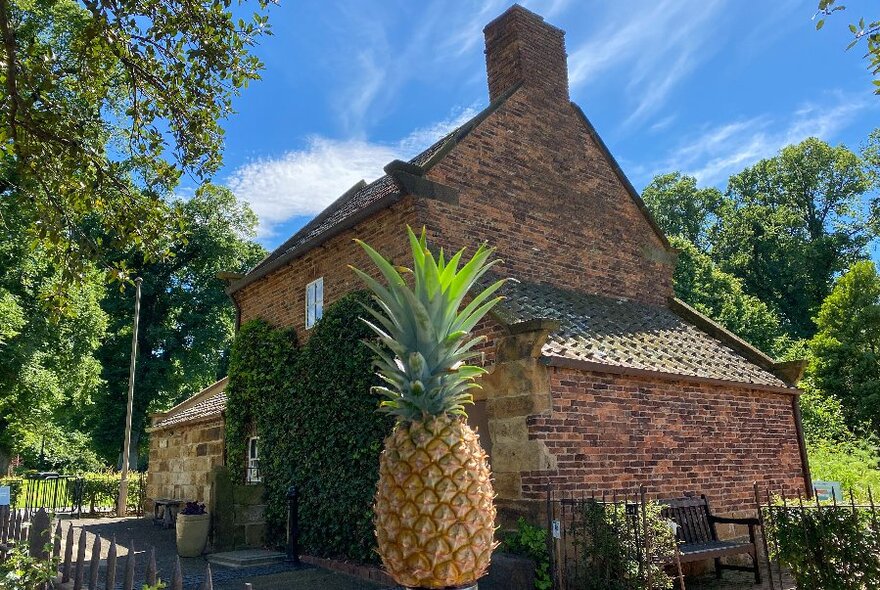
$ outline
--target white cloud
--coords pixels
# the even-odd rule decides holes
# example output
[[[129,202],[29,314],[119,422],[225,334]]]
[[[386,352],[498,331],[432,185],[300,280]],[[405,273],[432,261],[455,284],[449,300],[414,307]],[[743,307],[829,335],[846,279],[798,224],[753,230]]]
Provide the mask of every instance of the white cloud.
[[[226,179],[226,183],[240,199],[247,201],[259,218],[258,237],[265,239],[273,236],[277,226],[295,217],[316,215],[345,191],[361,179],[372,180],[382,175],[382,167],[395,158],[408,159],[477,114],[474,106],[457,110],[447,119],[416,130],[398,141],[386,143],[352,139],[340,140],[317,136],[310,137],[303,149],[290,151],[279,156],[256,159],[238,168]]]
[[[731,175],[761,159],[773,156],[784,146],[802,141],[808,137],[817,137],[826,141],[833,141],[835,136],[866,110],[877,108],[869,98],[858,98],[837,94],[826,104],[808,103],[793,111],[789,117],[781,119],[767,116],[758,116],[703,129],[700,133],[687,139],[667,156],[652,166],[633,170],[638,176],[647,179],[657,174],[674,170],[680,170],[696,177],[701,184],[722,184]]]
[[[603,15],[598,30],[589,36],[589,40],[572,50],[569,60],[570,84],[573,89],[599,82],[600,76],[609,75],[618,80],[623,80],[634,109],[623,125],[628,126],[642,121],[662,108],[675,88],[701,63],[710,58],[718,45],[717,26],[726,0],[665,0],[658,2],[642,2],[635,6],[628,2],[617,3],[611,11]]]

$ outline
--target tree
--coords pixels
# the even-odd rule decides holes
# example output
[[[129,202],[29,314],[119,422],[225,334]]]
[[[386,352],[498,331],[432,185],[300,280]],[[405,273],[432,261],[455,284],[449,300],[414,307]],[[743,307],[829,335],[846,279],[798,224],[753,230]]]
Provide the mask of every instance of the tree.
[[[869,63],[868,67],[874,78],[880,78],[880,20],[876,20],[866,23],[865,18],[860,18],[857,24],[853,23],[849,25],[850,32],[853,34],[853,38],[847,47],[849,49],[858,44],[862,39],[866,39],[867,49],[865,56]],[[825,18],[835,12],[845,10],[846,6],[837,4],[837,0],[820,0],[818,4],[818,13],[821,17],[816,24],[817,31],[823,27],[825,23]],[[875,94],[880,94],[880,79],[875,79],[873,82],[876,87]]]
[[[704,251],[708,251],[711,232],[716,222],[725,198],[717,188],[698,188],[695,177],[680,174],[680,171],[656,176],[642,192],[642,197],[661,229],[669,236],[680,236]]]
[[[73,461],[76,466],[92,466],[80,423],[67,410],[72,406],[89,404],[101,385],[101,368],[95,356],[106,329],[107,317],[99,304],[104,295],[103,277],[95,270],[88,271],[79,283],[70,287],[64,314],[47,315],[43,302],[58,281],[58,272],[47,253],[40,247],[31,247],[26,230],[31,220],[9,200],[0,199],[0,474],[5,473],[12,453],[21,453],[33,463],[42,455],[47,460],[40,467],[62,467]],[[64,448],[68,453],[54,453],[57,448]],[[74,455],[79,455],[82,460],[76,461]]]
[[[818,331],[810,342],[811,360],[808,370],[808,376],[823,394],[837,398],[842,403],[849,427],[857,430],[867,421],[875,431],[880,425],[880,277],[873,262],[861,261],[854,264],[836,283],[831,293],[821,306],[817,318]]]
[[[129,267],[143,278],[133,421],[133,440],[137,441],[145,426],[147,412],[163,410],[193,394],[218,379],[234,334],[235,312],[217,274],[224,271],[244,272],[265,256],[263,248],[249,239],[254,235],[258,219],[245,203],[238,202],[228,189],[205,184],[192,199],[175,201],[172,205],[182,220],[185,239],[179,239],[168,245],[170,256],[160,260],[144,261],[137,252],[130,253]],[[133,287],[127,286],[122,290],[108,292],[104,307],[110,317],[109,335],[99,352],[105,384],[97,402],[98,412],[89,412],[95,445],[106,460],[115,462],[120,453],[127,389],[133,307]]]
[[[872,183],[865,162],[844,146],[833,147],[818,139],[810,138],[800,143],[783,148],[776,157],[763,160],[730,178],[727,195],[732,204],[724,209],[710,254],[722,270],[740,278],[746,291],[768,304],[781,317],[785,330],[794,338],[809,337],[815,332],[812,317],[830,291],[834,278],[866,254],[864,249],[870,238],[871,216],[864,198]]]
[[[784,335],[779,319],[760,299],[744,292],[742,282],[735,277],[720,270],[709,257],[684,238],[674,236],[669,239],[673,246],[680,251],[674,275],[674,285],[676,296],[771,356],[777,356],[784,353],[791,343]]]
[[[57,297],[65,296],[64,284],[81,280],[95,260],[115,276],[126,276],[125,258],[108,258],[108,252],[124,253],[133,245],[148,259],[160,257],[171,239],[167,233],[177,226],[163,197],[175,186],[184,171],[203,181],[220,167],[223,132],[219,122],[232,112],[231,99],[257,77],[262,64],[248,51],[267,30],[266,0],[249,21],[233,18],[227,0],[0,0],[0,64],[3,70],[0,92],[0,157],[6,158],[13,169],[0,195],[30,214],[29,232],[60,270]]]

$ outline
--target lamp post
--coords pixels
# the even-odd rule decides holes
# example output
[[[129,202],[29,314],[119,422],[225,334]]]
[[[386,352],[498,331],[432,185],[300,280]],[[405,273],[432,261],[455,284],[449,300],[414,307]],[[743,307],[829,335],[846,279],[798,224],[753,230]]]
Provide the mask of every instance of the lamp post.
[[[122,517],[126,515],[127,504],[129,460],[130,454],[132,419],[135,372],[137,353],[137,343],[142,277],[135,278],[136,295],[131,354],[129,380],[122,463],[120,484],[117,502],[117,516]]]

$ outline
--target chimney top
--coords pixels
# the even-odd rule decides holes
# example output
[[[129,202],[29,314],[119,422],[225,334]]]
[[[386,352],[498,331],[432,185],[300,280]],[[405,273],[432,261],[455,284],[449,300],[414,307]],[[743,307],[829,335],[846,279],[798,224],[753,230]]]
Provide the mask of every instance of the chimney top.
[[[546,91],[548,95],[565,101],[569,101],[567,61],[564,38],[564,31],[545,22],[542,17],[515,3],[484,28],[486,58],[490,101],[494,101],[512,86],[518,83]]]

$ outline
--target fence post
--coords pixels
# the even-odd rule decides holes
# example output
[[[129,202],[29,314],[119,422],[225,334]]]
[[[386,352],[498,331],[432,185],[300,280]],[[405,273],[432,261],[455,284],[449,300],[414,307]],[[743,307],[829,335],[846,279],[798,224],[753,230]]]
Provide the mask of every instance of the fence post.
[[[97,590],[97,586],[101,552],[101,540],[99,536],[95,534],[95,539],[92,547],[92,551],[90,567],[89,584],[89,590]]]
[[[755,502],[761,534],[764,554],[770,586],[770,590],[775,590],[773,575],[769,553],[769,547],[767,539],[767,530],[765,526],[763,511],[760,502],[759,489],[757,479],[753,483],[753,487]]]
[[[84,530],[80,530],[80,534],[78,546],[77,557],[75,566],[74,585],[74,590],[81,590],[83,585],[85,564],[84,565],[87,539],[86,538],[87,534]]]
[[[74,531],[72,522],[71,522],[68,529],[66,545],[65,546],[64,563],[62,573],[62,583],[66,583],[70,581],[71,567],[72,563],[73,545],[74,544],[73,539]]]
[[[40,508],[32,520],[29,533],[29,553],[31,557],[39,559],[48,559],[49,554],[45,546],[48,541],[51,528],[51,523],[48,514],[44,508]]]
[[[125,576],[123,584],[123,590],[132,590],[134,585],[135,565],[136,554],[134,541],[132,540],[129,547],[129,550],[126,562]]]
[[[298,542],[298,494],[295,486],[291,485],[288,491],[287,497],[288,503],[288,534],[287,553],[285,561],[295,566],[300,566]]]
[[[112,538],[108,553],[106,565],[106,569],[105,590],[115,590],[116,582],[117,554],[118,550],[115,535]]]

